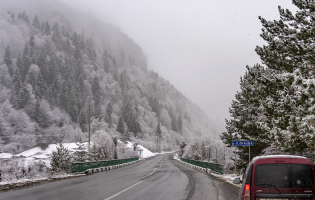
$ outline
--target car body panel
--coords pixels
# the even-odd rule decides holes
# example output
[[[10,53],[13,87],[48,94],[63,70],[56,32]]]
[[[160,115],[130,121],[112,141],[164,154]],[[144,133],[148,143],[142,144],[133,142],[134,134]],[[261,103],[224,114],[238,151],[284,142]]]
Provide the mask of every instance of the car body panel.
[[[283,199],[287,200],[296,199],[308,199],[313,200],[315,193],[315,179],[314,181],[315,167],[311,161],[304,157],[299,156],[279,155],[273,156],[263,156],[254,158],[249,164],[244,174],[243,179],[242,185],[240,189],[239,196],[239,200],[243,200],[244,188],[246,184],[250,184],[250,200],[268,200],[275,199],[279,200]],[[294,182],[293,178],[298,178],[302,180],[302,182]],[[308,173],[300,175],[299,176],[298,172],[308,172]],[[308,179],[308,182],[303,182],[304,179]],[[312,176],[312,178],[310,179],[305,178],[306,177]],[[268,181],[272,179],[270,186]],[[281,186],[282,187],[277,187],[276,183]],[[302,187],[305,185],[309,186],[305,188]],[[266,172],[269,176],[271,177],[266,176]],[[296,186],[303,186],[299,188]],[[263,177],[259,177],[260,174]],[[265,174],[263,173],[265,169]]]

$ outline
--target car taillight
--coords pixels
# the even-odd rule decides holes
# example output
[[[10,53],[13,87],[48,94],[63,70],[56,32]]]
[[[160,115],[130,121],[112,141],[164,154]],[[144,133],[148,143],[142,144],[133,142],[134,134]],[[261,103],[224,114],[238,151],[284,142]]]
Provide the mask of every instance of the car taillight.
[[[250,184],[245,184],[244,190],[243,197],[244,200],[250,200]]]

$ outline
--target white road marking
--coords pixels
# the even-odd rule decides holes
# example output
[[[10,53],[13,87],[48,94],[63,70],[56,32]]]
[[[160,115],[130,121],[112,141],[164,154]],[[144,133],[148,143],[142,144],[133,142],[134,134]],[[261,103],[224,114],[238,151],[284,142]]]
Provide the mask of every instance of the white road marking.
[[[148,175],[146,176],[149,176],[153,174],[156,170],[156,167],[153,172],[152,172]]]
[[[118,193],[117,193],[114,195],[108,198],[104,199],[105,200],[109,200],[117,196],[130,189],[134,187],[144,181],[140,181],[131,186],[125,189]],[[156,170],[156,167],[153,172],[152,172],[146,176],[145,177],[152,175]]]
[[[141,181],[137,182],[137,183],[133,185],[118,193],[104,200],[109,200],[119,195],[120,194],[121,194],[126,191],[134,187],[142,182],[143,181]]]

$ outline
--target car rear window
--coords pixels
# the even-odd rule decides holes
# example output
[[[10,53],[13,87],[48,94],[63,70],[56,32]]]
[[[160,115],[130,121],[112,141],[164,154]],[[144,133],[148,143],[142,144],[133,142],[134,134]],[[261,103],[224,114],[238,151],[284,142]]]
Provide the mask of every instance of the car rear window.
[[[314,186],[313,170],[310,165],[298,164],[260,164],[256,166],[255,173],[255,185],[259,187],[271,187],[267,184],[271,184],[278,188],[310,188]]]
[[[291,165],[289,164],[261,164],[256,166],[255,175],[255,185],[259,187],[264,187],[259,185],[263,184],[271,184],[278,188],[290,188],[291,170]],[[270,186],[265,186],[268,187]]]
[[[312,167],[310,165],[296,164],[292,164],[292,188],[310,188],[314,186],[314,182],[313,173]]]

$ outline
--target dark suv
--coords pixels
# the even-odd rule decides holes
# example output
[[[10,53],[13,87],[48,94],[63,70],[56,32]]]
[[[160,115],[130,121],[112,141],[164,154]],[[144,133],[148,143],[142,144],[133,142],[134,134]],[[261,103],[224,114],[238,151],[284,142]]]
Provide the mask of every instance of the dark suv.
[[[290,200],[294,199],[315,200],[314,173],[315,166],[311,161],[304,157],[284,155],[276,155],[272,156],[265,156],[255,157],[249,164],[243,176],[242,185],[240,189],[239,200]]]

